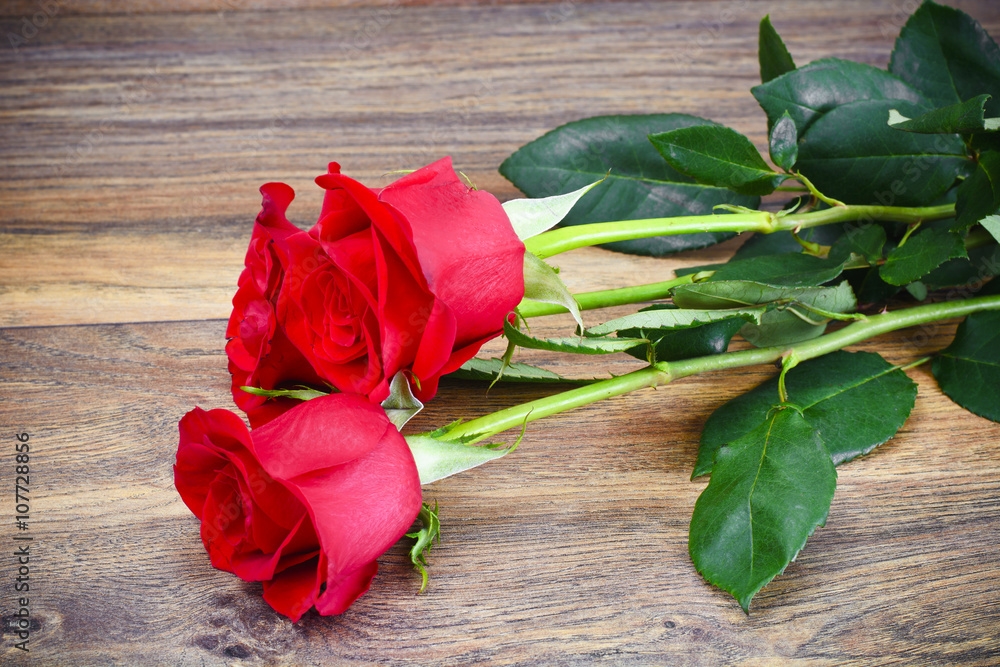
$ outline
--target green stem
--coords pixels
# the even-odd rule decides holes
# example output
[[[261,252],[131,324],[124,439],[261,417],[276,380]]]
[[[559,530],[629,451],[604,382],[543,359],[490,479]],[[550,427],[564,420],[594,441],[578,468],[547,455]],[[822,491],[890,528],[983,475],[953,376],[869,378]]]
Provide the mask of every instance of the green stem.
[[[473,443],[524,423],[639,389],[658,386],[691,375],[752,365],[769,364],[785,358],[792,358],[798,363],[835,351],[847,346],[894,330],[967,315],[980,310],[1000,309],[1000,295],[932,304],[928,304],[872,316],[820,337],[786,346],[775,346],[659,363],[627,374],[498,411],[457,425],[434,437],[440,440]]]
[[[525,244],[528,251],[543,259],[573,249],[605,243],[657,236],[707,232],[754,232],[769,233],[777,231],[787,231],[843,222],[858,222],[891,221],[909,223],[954,217],[955,210],[952,204],[931,207],[898,207],[867,205],[853,205],[781,216],[776,213],[762,211],[743,213],[674,217],[597,223],[557,228],[528,239]]]
[[[680,285],[687,284],[693,281],[695,275],[691,274],[656,283],[631,287],[580,293],[574,295],[581,310],[587,310],[668,298],[671,289]],[[535,317],[568,312],[566,308],[557,304],[544,303],[525,299],[519,305],[517,309],[523,318]]]

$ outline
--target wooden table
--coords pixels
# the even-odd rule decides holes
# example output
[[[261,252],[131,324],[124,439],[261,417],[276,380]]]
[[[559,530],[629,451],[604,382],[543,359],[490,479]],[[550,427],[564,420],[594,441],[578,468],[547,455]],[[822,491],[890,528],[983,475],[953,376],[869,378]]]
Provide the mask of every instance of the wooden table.
[[[192,407],[230,407],[224,340],[225,323],[263,181],[285,180],[300,194],[290,213],[302,227],[314,222],[321,200],[312,180],[334,158],[353,177],[377,186],[389,170],[418,167],[446,154],[480,186],[505,200],[518,194],[495,170],[512,150],[563,122],[604,113],[684,111],[728,124],[764,146],[764,117],[748,91],[757,80],[756,23],[768,11],[798,63],[832,55],[883,66],[913,2],[791,1],[747,2],[358,3],[315,0],[146,0],[125,6],[105,0],[12,0],[0,7],[0,421],[3,664],[19,665],[416,664],[420,665],[875,664],[999,664],[1000,648],[1000,426],[962,411],[938,391],[925,365],[908,372],[921,387],[915,410],[899,435],[872,455],[842,468],[830,517],[787,571],[761,592],[747,617],[732,598],[702,581],[688,559],[686,532],[694,502],[706,482],[688,482],[701,424],[713,408],[772,374],[770,367],[688,379],[533,423],[515,455],[424,489],[441,507],[443,541],[431,553],[431,581],[424,595],[400,545],[386,553],[372,590],[340,617],[308,616],[294,625],[263,603],[259,588],[210,567],[193,518],[171,484],[179,418]],[[737,246],[732,243],[671,260],[637,259],[593,248],[559,257],[564,277],[575,291],[642,283],[680,267],[722,259]],[[448,382],[413,427],[425,429],[538,396],[552,390]],[[7,626],[15,605],[15,534],[30,535],[30,655],[17,650]],[[946,345],[955,322],[851,348],[881,349],[890,361],[903,362]],[[18,432],[31,435],[30,531],[14,531],[14,446]],[[955,2],[1000,37],[1000,4],[983,0]],[[574,373],[593,372],[577,359],[525,354],[524,359]],[[624,356],[600,366],[616,373],[636,366]],[[557,332],[567,322],[557,317],[537,330]]]

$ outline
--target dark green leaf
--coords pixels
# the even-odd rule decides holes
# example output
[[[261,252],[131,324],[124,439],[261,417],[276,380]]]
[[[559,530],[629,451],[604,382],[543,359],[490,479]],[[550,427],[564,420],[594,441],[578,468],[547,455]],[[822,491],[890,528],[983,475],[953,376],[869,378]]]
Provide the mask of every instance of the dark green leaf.
[[[592,336],[601,336],[629,328],[660,329],[672,329],[696,326],[739,316],[745,322],[758,322],[765,309],[763,307],[722,310],[704,309],[661,308],[645,308],[636,313],[612,320],[588,329],[585,334]]]
[[[739,259],[735,259],[718,268],[708,281],[748,280],[773,285],[806,286],[813,286],[828,282],[838,277],[843,270],[844,260],[828,259],[805,254],[801,252],[790,252]]]
[[[880,269],[880,277],[889,284],[901,286],[921,278],[949,259],[967,256],[962,236],[943,228],[937,227],[920,230],[912,235],[902,246],[898,246],[888,253],[884,264]]]
[[[568,225],[618,220],[711,214],[715,205],[728,204],[757,208],[760,198],[737,195],[727,190],[700,185],[670,167],[648,141],[647,135],[687,127],[710,124],[708,120],[681,114],[655,114],[651,115],[593,117],[563,125],[518,150],[501,165],[499,172],[530,197],[544,197],[570,192],[607,176],[606,180],[580,200],[561,224]],[[703,233],[666,236],[609,244],[605,247],[623,252],[659,256],[690,248],[703,247],[731,237],[730,233]]]
[[[503,369],[503,359],[486,359],[473,358],[466,362],[457,370],[447,375],[448,378],[483,381],[493,381],[499,373],[503,370],[501,381],[510,382],[541,383],[557,383],[564,382],[577,383],[582,381],[565,378],[549,370],[521,363],[512,363]]]
[[[706,185],[725,188],[744,195],[768,195],[788,176],[772,171],[748,138],[732,129],[717,125],[701,125],[650,135],[649,140],[656,149],[674,169]]]
[[[981,154],[975,172],[958,187],[956,206],[956,219],[952,227],[952,231],[965,231],[986,217],[1000,212],[1000,152],[989,151]]]
[[[769,138],[769,151],[772,161],[780,168],[789,171],[794,167],[798,156],[798,134],[795,124],[787,110],[778,121],[772,127]]]
[[[910,17],[901,31],[890,60],[889,71],[921,91],[937,107],[960,103],[982,94],[990,94],[993,98],[987,105],[988,116],[1000,116],[1000,50],[992,39],[976,21],[962,11],[926,1]]]
[[[948,287],[969,286],[970,291],[978,282],[993,276],[1000,275],[1000,246],[993,244],[967,250],[968,257],[952,259],[945,262],[936,269],[925,276],[921,280],[929,289],[939,289]]]
[[[743,307],[756,304],[774,304],[778,306],[765,312],[758,324],[748,323],[741,328],[740,335],[753,345],[760,347],[790,344],[822,335],[828,321],[825,317],[809,311],[809,306],[826,312],[845,313],[853,311],[858,305],[846,280],[835,287],[793,287],[769,285],[750,281],[733,280],[685,285],[674,289],[673,296],[674,303],[682,307],[717,309],[728,307]]]
[[[915,402],[918,387],[903,371],[893,366],[876,353],[838,351],[801,363],[787,373],[785,381],[788,400],[802,409],[803,416],[822,437],[834,464],[838,465],[870,451],[892,437],[905,422]],[[775,377],[719,407],[705,422],[692,479],[711,472],[716,450],[745,435],[764,422],[771,407],[779,402],[778,381]]]
[[[837,106],[815,121],[806,132],[800,132],[799,153],[797,168],[824,194],[848,203],[911,206],[929,205],[944,194],[954,183],[957,173],[967,161],[964,144],[957,135],[925,135],[895,131],[884,122],[891,107],[919,114],[924,108],[901,100],[865,100]]]
[[[734,253],[731,261],[739,260],[763,255],[796,252],[801,252],[802,246],[789,231],[780,231],[766,234],[762,233],[755,233]],[[833,245],[843,233],[845,225],[831,224],[806,229],[799,232],[799,237],[803,240],[821,245]]]
[[[769,16],[765,16],[760,22],[759,29],[759,61],[761,82],[765,83],[779,76],[795,69],[793,60],[779,35],[770,22]]]
[[[651,363],[711,355],[725,352],[732,338],[747,321],[744,317],[730,317],[707,324],[676,328],[636,328],[619,330],[616,335],[628,338],[643,338],[649,340],[652,346],[652,358],[649,358],[649,351],[638,348],[627,350],[627,354]],[[639,312],[675,308],[666,304],[657,304],[643,309]]]
[[[836,484],[836,470],[819,434],[793,409],[774,410],[760,427],[718,450],[710,483],[697,500],[690,525],[689,552],[695,566],[707,581],[731,593],[747,613],[754,595],[792,562],[815,529],[825,523]]]
[[[903,100],[922,105],[926,111],[931,108],[919,91],[892,75],[876,67],[851,61],[836,59],[823,59],[811,63],[763,84],[754,87],[751,91],[767,115],[769,128],[773,127],[787,111],[795,124],[798,136],[802,137],[811,124],[833,109],[851,102],[866,100]],[[884,127],[887,110],[879,119]]]
[[[932,371],[942,390],[955,402],[969,411],[996,422],[1000,421],[1000,334],[1000,310],[977,312],[967,317],[959,326],[954,341],[933,360]]]
[[[637,346],[649,346],[649,341],[643,339],[635,340],[621,338],[583,337],[578,336],[552,339],[541,339],[532,337],[523,333],[505,321],[504,326],[504,336],[514,344],[524,348],[541,349],[551,351],[584,354],[607,354],[621,352]]]
[[[895,129],[919,133],[967,133],[986,130],[996,130],[997,119],[984,119],[984,107],[990,95],[981,95],[967,101],[933,110],[911,119],[900,114],[895,110],[890,110],[888,124]]]
[[[881,225],[874,223],[858,224],[846,226],[843,234],[830,249],[829,257],[847,260],[850,255],[856,255],[873,265],[881,259],[883,251],[887,238],[885,230]]]

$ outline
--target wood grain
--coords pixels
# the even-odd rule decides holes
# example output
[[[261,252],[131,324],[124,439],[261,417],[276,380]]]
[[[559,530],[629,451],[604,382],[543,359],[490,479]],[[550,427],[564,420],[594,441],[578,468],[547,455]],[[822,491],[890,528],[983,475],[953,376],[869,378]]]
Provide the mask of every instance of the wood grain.
[[[600,113],[680,111],[727,123],[764,145],[764,119],[748,91],[757,80],[756,22],[768,12],[799,63],[834,55],[883,66],[909,7],[907,2],[426,2],[227,0],[67,1],[15,49],[9,42],[50,3],[18,0],[0,4],[0,479],[11,503],[12,433],[29,432],[32,445],[32,654],[10,648],[12,521],[0,521],[0,613],[5,619],[0,663],[16,665],[662,665],[994,665],[1000,663],[1000,426],[964,412],[939,392],[925,365],[908,371],[921,387],[915,410],[897,438],[840,471],[830,519],[791,566],[756,598],[749,618],[728,595],[704,583],[688,560],[686,538],[692,507],[705,482],[688,480],[701,426],[713,409],[774,373],[766,367],[695,377],[533,423],[512,456],[427,488],[426,497],[442,506],[443,540],[431,553],[431,584],[424,595],[400,545],[385,554],[372,590],[342,616],[289,622],[263,603],[259,588],[210,567],[193,519],[174,491],[171,471],[179,418],[191,408],[231,407],[223,343],[230,301],[263,181],[284,180],[300,192],[290,214],[301,227],[311,224],[320,209],[313,177],[335,158],[350,175],[376,186],[388,170],[422,165],[448,153],[479,186],[506,200],[518,194],[495,170],[510,151],[561,123]],[[729,255],[739,240],[669,260],[638,259],[590,248],[557,258],[575,291],[642,283]],[[544,395],[547,388],[450,382],[409,428],[423,430]],[[893,363],[907,362],[947,345],[956,323],[949,322],[853,347],[880,351]],[[570,375],[589,376],[598,362],[525,351],[521,359]],[[983,0],[951,2],[1000,35],[1000,5]],[[637,362],[618,354],[599,361],[605,372],[625,373]],[[555,316],[535,324],[539,335],[564,333],[569,319]]]
[[[259,209],[259,185],[272,179],[288,182],[300,195],[289,213],[301,227],[313,224],[321,201],[312,179],[334,158],[346,173],[375,186],[387,171],[420,166],[448,154],[480,187],[506,199],[518,194],[495,170],[514,149],[561,123],[600,113],[684,112],[729,124],[764,145],[765,119],[748,91],[758,80],[756,53],[757,21],[768,10],[799,63],[833,55],[884,66],[905,13],[891,3],[768,3],[766,8],[748,2],[574,3],[397,7],[375,20],[371,6],[283,11],[141,13],[159,5],[136,3],[134,13],[55,16],[22,46],[0,48],[0,327],[227,317],[251,222]],[[572,287],[591,288],[584,272],[596,267],[616,286],[650,272],[649,262],[580,252],[561,259]],[[987,2],[960,3],[995,33],[1000,32],[1000,6]],[[19,18],[0,19],[0,35],[23,30]],[[668,273],[675,265],[658,263],[655,272]]]
[[[256,586],[212,569],[198,539],[198,524],[175,495],[171,476],[178,418],[193,406],[230,407],[220,321],[12,329],[0,333],[3,367],[0,421],[8,431],[29,431],[33,447],[33,547],[39,555],[32,664],[504,664],[994,664],[1000,653],[1000,581],[995,576],[1000,537],[1000,426],[967,414],[938,392],[925,366],[908,372],[921,385],[917,406],[901,433],[873,454],[840,469],[838,489],[826,528],[819,529],[795,563],[759,595],[748,618],[729,596],[703,583],[686,556],[686,532],[693,504],[705,483],[688,481],[701,424],[711,409],[770,375],[771,369],[746,369],[720,377],[698,377],[533,423],[522,446],[509,458],[434,485],[425,494],[442,507],[443,541],[431,552],[432,576],[428,593],[416,596],[420,576],[408,567],[400,545],[384,555],[373,589],[340,618],[309,614],[297,625],[269,610]],[[421,430],[545,394],[547,389],[511,385],[486,394],[479,384],[449,382],[411,428]],[[878,345],[891,361],[901,361],[945,344],[955,323],[933,327],[912,344],[901,338]],[[620,373],[637,363],[621,354],[607,368]],[[561,362],[564,373],[591,373],[593,368]],[[525,355],[538,364],[560,361],[550,354]],[[559,332],[559,320],[540,327],[541,334]],[[9,470],[11,453],[5,445],[1,459]]]

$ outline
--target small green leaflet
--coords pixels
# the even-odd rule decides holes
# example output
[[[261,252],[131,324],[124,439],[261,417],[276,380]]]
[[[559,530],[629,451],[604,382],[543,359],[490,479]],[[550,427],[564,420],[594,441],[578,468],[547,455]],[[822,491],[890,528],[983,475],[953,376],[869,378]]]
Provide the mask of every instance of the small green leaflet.
[[[794,167],[798,157],[798,134],[796,126],[789,113],[785,111],[781,118],[774,124],[770,132],[769,141],[769,153],[773,162],[780,168],[789,171]]]
[[[986,217],[1000,212],[1000,152],[994,151],[981,152],[975,171],[957,188],[956,219],[952,227],[952,231],[965,231]]]
[[[577,302],[555,270],[545,262],[530,252],[525,252],[523,265],[524,277],[524,298],[545,303],[555,304],[565,307],[573,316],[579,326],[583,328],[582,316]]]
[[[836,470],[820,436],[796,410],[786,408],[774,410],[759,427],[718,450],[709,484],[697,500],[690,525],[689,552],[695,566],[706,580],[732,594],[747,614],[752,597],[792,562],[816,528],[825,523],[836,486]]]
[[[918,231],[906,240],[905,244],[890,251],[879,271],[881,278],[889,284],[901,286],[921,278],[949,259],[967,256],[962,236],[942,227],[932,227]]]
[[[973,413],[996,422],[1000,422],[1000,352],[1000,310],[978,312],[968,316],[958,327],[955,338],[949,346],[940,352],[933,362],[932,371],[942,390],[956,403]]]
[[[993,98],[986,107],[989,116],[1000,116],[1000,49],[979,23],[962,11],[930,2],[924,2],[909,18],[899,34],[890,60],[889,71],[921,91],[937,108],[963,102],[982,94],[990,94]]]
[[[734,130],[720,125],[701,125],[650,135],[649,139],[655,148],[674,169],[706,185],[726,188],[739,194],[756,196],[769,194],[789,176],[776,173],[768,166],[750,140]]]
[[[505,321],[504,326],[504,336],[513,344],[524,348],[541,349],[550,351],[583,354],[607,354],[621,352],[639,346],[648,346],[649,341],[644,339],[607,338],[599,337],[582,337],[578,336],[553,339],[539,339],[526,335]]]
[[[862,258],[873,266],[882,259],[883,249],[887,240],[885,228],[875,222],[867,224],[856,224],[845,227],[843,235],[832,246],[829,253],[830,258],[843,258],[845,262],[849,261],[852,254]]]
[[[625,352],[641,360],[652,363],[719,354],[726,351],[732,338],[747,321],[744,317],[735,316],[688,327],[653,328],[630,328],[617,330],[616,335],[626,338],[644,338],[650,341],[651,347],[647,349],[634,348]],[[655,304],[639,311],[644,312],[677,308],[668,304]]]
[[[798,252],[763,255],[741,259],[734,259],[718,268],[707,281],[713,282],[735,280],[748,280],[772,285],[811,286],[819,285],[836,279],[842,272],[846,260],[823,258]]]
[[[300,400],[308,400],[328,395],[331,392],[326,392],[317,390],[304,386],[288,389],[277,389],[267,390],[259,388],[246,386],[241,386],[240,389],[248,393],[259,396],[270,398],[290,398]]]
[[[797,168],[824,194],[847,203],[907,206],[931,205],[953,185],[956,175],[968,162],[965,145],[958,135],[927,135],[896,131],[885,123],[889,110],[895,108],[911,115],[923,113],[928,107],[901,100],[868,99],[838,105],[813,122],[805,133],[800,129]]]
[[[510,200],[502,204],[503,209],[507,213],[513,228],[519,239],[524,240],[546,231],[562,221],[572,208],[584,195],[601,182],[600,180],[569,193],[549,197],[530,199],[518,199]]]
[[[900,369],[892,365],[876,353],[837,351],[800,363],[786,374],[785,381],[788,400],[800,408],[804,418],[821,436],[834,464],[839,465],[868,452],[890,439],[905,422],[915,403],[918,386]],[[727,443],[740,438],[763,423],[772,407],[779,402],[778,381],[775,377],[722,405],[708,418],[702,431],[697,459],[691,479],[710,473],[716,451]]]
[[[983,94],[964,102],[933,110],[911,119],[901,114],[895,109],[890,109],[888,124],[895,129],[912,132],[932,134],[941,133],[968,133],[982,131],[994,131],[1000,129],[1000,118],[984,118],[984,106],[991,96]]]
[[[762,347],[790,344],[821,335],[826,328],[827,318],[809,311],[809,307],[832,313],[847,313],[856,310],[857,302],[848,283],[843,281],[835,287],[793,287],[769,285],[752,281],[715,281],[680,286],[673,291],[673,303],[684,308],[722,309],[728,307],[743,307],[751,305],[775,304],[783,307],[768,310],[761,316],[760,324],[748,323],[739,331],[743,338],[755,346]]]
[[[457,370],[451,373],[447,377],[455,379],[486,381],[492,381],[503,371],[500,380],[506,382],[543,383],[582,383],[587,381],[565,378],[549,370],[522,363],[511,363],[504,368],[502,359],[493,358],[488,359],[473,358],[466,362]]]
[[[418,593],[424,592],[428,582],[428,576],[426,555],[430,552],[433,543],[440,540],[440,523],[438,513],[438,507],[436,501],[433,510],[425,501],[417,517],[422,525],[420,530],[410,533],[406,533],[406,537],[414,539],[415,543],[409,552],[412,564],[422,574],[422,583]]]
[[[760,198],[737,195],[725,189],[702,186],[671,168],[648,141],[647,135],[698,125],[713,124],[707,120],[684,114],[649,114],[645,115],[599,116],[568,123],[523,146],[503,162],[499,172],[529,197],[545,197],[570,192],[599,180],[605,179],[567,215],[562,224],[573,225],[608,221],[711,214],[715,205],[730,204],[757,208]],[[666,236],[607,244],[609,249],[643,255],[662,256],[685,249],[703,247],[730,238],[731,233],[703,233]]]
[[[766,307],[713,310],[689,309],[645,309],[636,313],[603,323],[586,331],[587,336],[601,336],[628,328],[660,329],[690,327],[731,318],[738,317],[748,322],[759,322],[766,309]]]
[[[772,25],[768,14],[761,20],[759,26],[759,43],[758,56],[761,82],[765,83],[795,69],[794,62],[781,38]]]

